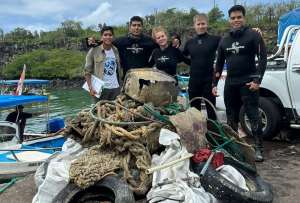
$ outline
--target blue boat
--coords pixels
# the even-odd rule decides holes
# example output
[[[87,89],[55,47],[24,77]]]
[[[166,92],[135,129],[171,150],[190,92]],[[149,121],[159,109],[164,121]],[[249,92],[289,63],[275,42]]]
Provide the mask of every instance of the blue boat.
[[[23,85],[27,85],[36,86],[45,85],[49,84],[49,80],[35,79],[25,79]],[[13,86],[17,86],[19,81],[20,80],[1,80],[0,83],[0,85]]]
[[[13,178],[14,177],[24,176],[35,171],[40,164],[41,164],[51,156],[58,151],[61,151],[61,148],[64,142],[64,138],[62,135],[46,136],[41,136],[30,140],[26,140],[22,143],[20,142],[19,129],[17,124],[11,122],[5,121],[0,121],[0,180]],[[0,95],[0,108],[11,108],[17,105],[22,105],[38,103],[48,103],[48,96],[20,96],[4,95]]]
[[[35,79],[25,79],[23,83],[23,95],[46,95],[45,90],[48,84],[49,84],[49,80]],[[1,95],[12,95],[15,91],[16,87],[17,88],[19,80],[0,80],[0,91]]]

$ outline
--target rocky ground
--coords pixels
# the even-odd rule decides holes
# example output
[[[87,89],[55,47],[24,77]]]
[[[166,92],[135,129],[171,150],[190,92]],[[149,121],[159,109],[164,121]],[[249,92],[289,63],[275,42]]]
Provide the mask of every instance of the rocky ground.
[[[287,203],[295,203],[300,202],[300,134],[300,130],[297,131],[292,131],[289,133],[290,141],[273,141],[265,143],[265,152],[264,152],[266,159],[263,163],[258,163],[257,167],[261,176],[268,182],[272,185],[274,194],[274,203]],[[31,202],[33,197],[36,192],[33,176],[31,175],[19,181],[0,195],[0,202],[11,203],[27,203]]]
[[[300,202],[300,143],[291,143],[273,142],[269,142],[265,144],[266,147],[265,152],[266,160],[262,163],[257,164],[257,167],[261,176],[268,182],[273,186],[274,197],[274,202],[291,203],[296,203]]]

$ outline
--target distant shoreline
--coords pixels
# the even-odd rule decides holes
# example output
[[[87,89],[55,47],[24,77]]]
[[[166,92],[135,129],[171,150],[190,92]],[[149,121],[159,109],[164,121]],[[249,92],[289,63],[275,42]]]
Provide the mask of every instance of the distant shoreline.
[[[84,82],[84,78],[80,79],[82,78],[78,78],[74,79],[57,79],[49,80],[49,84],[48,87],[49,89],[60,88],[64,89],[65,88],[75,88],[80,87],[82,86]]]

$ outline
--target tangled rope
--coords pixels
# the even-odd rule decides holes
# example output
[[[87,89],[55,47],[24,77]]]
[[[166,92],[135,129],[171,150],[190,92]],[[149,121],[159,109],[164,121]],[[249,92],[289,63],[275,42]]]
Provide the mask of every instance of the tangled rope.
[[[115,174],[121,174],[135,193],[141,195],[145,194],[151,185],[151,176],[147,175],[146,171],[151,165],[151,154],[155,152],[159,147],[158,138],[161,127],[168,127],[163,122],[155,120],[152,116],[144,110],[143,105],[127,98],[125,95],[119,95],[115,101],[100,101],[93,108],[83,110],[79,113],[76,118],[69,122],[67,126],[66,133],[80,139],[82,144],[86,146],[92,146],[88,152],[71,164],[70,171],[70,179],[80,187],[84,188],[88,187],[108,175]]]

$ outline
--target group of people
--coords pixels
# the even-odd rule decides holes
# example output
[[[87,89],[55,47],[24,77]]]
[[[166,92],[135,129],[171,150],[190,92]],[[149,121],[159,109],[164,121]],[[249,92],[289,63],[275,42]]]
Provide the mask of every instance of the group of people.
[[[176,76],[176,68],[178,63],[183,62],[190,65],[189,98],[204,97],[209,100],[212,104],[216,105],[216,96],[218,96],[217,85],[222,73],[225,61],[227,65],[227,75],[224,92],[224,99],[228,124],[236,131],[238,130],[239,112],[242,105],[245,106],[246,113],[250,120],[251,128],[254,139],[256,161],[263,161],[262,150],[262,124],[258,109],[259,89],[265,70],[267,56],[264,42],[260,33],[246,26],[245,21],[246,12],[244,7],[240,5],[235,5],[229,9],[228,13],[231,30],[222,37],[212,35],[208,33],[208,18],[206,14],[197,14],[193,19],[194,28],[196,32],[196,36],[186,42],[182,52],[179,48],[181,42],[179,37],[174,35],[170,44],[168,38],[168,33],[163,27],[159,26],[152,29],[152,38],[142,33],[143,21],[141,17],[135,16],[130,19],[128,35],[114,39],[113,27],[105,26],[101,29],[101,44],[90,49],[86,57],[85,72],[85,77],[92,96],[94,96],[95,92],[91,84],[91,76],[92,74],[101,79],[106,83],[100,99],[113,100],[119,92],[121,80],[128,70],[136,68],[155,67],[173,76]],[[211,119],[216,119],[216,115],[210,106],[206,105],[208,116]],[[198,99],[191,103],[191,105],[201,110],[201,103]],[[256,65],[256,57],[259,61]]]

